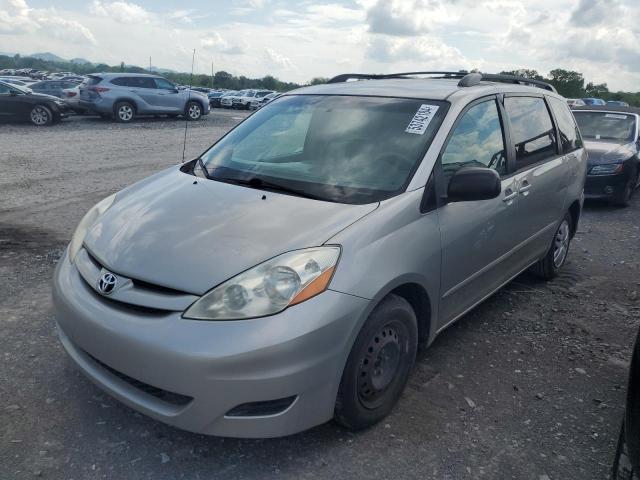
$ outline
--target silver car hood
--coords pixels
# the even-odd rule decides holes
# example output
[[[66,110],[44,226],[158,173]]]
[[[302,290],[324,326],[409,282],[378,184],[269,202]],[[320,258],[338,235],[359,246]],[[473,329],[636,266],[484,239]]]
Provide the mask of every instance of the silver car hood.
[[[200,295],[226,280],[276,255],[293,250],[320,245],[340,231],[377,208],[378,204],[349,205],[320,201],[248,188],[194,177],[174,167],[130,187],[119,194],[116,201],[90,229],[84,241],[86,248],[108,269],[125,276],[169,288]]]

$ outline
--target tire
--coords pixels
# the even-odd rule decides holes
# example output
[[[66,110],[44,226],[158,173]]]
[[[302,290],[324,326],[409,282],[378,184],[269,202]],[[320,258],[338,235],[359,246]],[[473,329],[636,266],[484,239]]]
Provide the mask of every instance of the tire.
[[[630,201],[634,188],[634,183],[635,175],[630,175],[630,177],[626,183],[623,190],[615,194],[611,201],[613,205],[621,207],[627,207],[630,205]]]
[[[624,425],[622,426],[619,438],[611,476],[612,480],[640,480],[640,476],[634,470],[628,455],[627,447],[625,437]]]
[[[202,107],[199,103],[192,101],[187,103],[185,110],[185,116],[187,120],[192,121],[196,121],[200,119],[202,115]]]
[[[560,223],[555,233],[550,247],[544,258],[540,260],[532,267],[532,271],[537,275],[546,280],[550,280],[556,277],[558,273],[565,263],[567,258],[571,240],[572,222],[571,215],[567,212]]]
[[[127,102],[118,102],[114,107],[114,117],[117,122],[122,123],[128,123],[132,122],[135,118],[135,107],[131,103]]]
[[[48,126],[52,124],[54,120],[53,114],[51,110],[47,107],[43,105],[34,105],[30,112],[29,117],[30,122],[36,126]]]
[[[350,353],[341,380],[334,410],[334,418],[336,422],[350,430],[356,431],[372,426],[388,415],[398,400],[404,389],[415,360],[418,342],[417,319],[414,311],[408,302],[399,296],[390,294],[372,311],[358,335]]]

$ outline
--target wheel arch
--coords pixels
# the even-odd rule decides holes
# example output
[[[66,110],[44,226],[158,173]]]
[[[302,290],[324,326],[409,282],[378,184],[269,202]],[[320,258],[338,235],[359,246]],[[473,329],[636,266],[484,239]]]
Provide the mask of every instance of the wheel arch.
[[[432,310],[431,301],[428,293],[424,287],[419,283],[404,283],[396,287],[385,295],[394,294],[406,300],[411,306],[415,312],[418,325],[418,337],[420,342],[426,341],[430,338],[432,318]]]
[[[125,102],[130,103],[133,107],[136,114],[138,113],[138,106],[136,102],[136,101],[129,97],[121,97],[119,98],[118,98],[113,102],[112,111],[115,116],[116,112],[116,105],[121,102]]]
[[[571,237],[575,236],[578,226],[581,213],[581,206],[579,200],[575,200],[569,207],[568,211],[571,217],[572,222],[571,229]]]

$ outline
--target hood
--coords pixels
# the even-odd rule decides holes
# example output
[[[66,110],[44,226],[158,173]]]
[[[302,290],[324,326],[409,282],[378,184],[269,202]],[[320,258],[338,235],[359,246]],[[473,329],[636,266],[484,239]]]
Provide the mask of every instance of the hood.
[[[122,191],[114,203],[88,232],[84,243],[94,256],[107,268],[122,275],[161,286],[200,295],[226,280],[272,257],[288,251],[320,245],[340,231],[377,208],[378,204],[349,205],[320,201],[201,179],[181,172],[176,166]]]
[[[588,165],[594,165],[616,163],[624,161],[635,154],[636,154],[637,150],[635,143],[627,143],[612,141],[605,141],[585,140],[584,143],[588,153]]]

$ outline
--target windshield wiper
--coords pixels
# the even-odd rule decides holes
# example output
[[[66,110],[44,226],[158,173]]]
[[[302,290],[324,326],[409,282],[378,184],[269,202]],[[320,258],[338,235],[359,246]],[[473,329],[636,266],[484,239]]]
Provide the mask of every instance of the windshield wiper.
[[[327,201],[325,198],[309,193],[305,191],[277,183],[265,180],[257,177],[253,177],[246,179],[241,178],[221,177],[213,176],[215,177],[209,177],[213,180],[245,186],[253,188],[286,193],[306,198]]]

